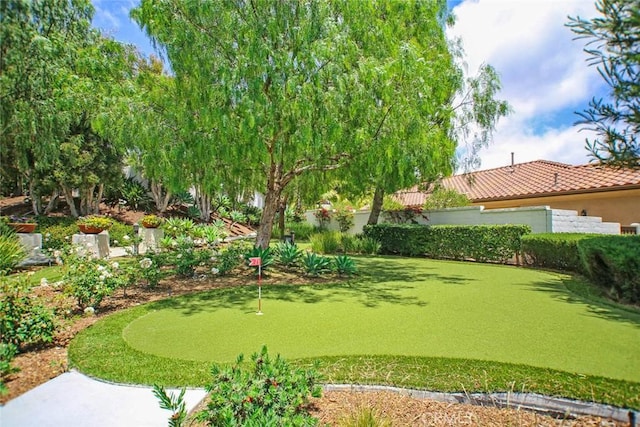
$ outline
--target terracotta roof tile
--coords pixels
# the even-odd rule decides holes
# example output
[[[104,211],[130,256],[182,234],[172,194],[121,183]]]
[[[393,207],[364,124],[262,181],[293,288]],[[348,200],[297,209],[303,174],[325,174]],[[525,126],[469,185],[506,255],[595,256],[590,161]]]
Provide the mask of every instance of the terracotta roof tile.
[[[540,160],[526,163],[457,175],[442,179],[442,185],[446,188],[454,189],[460,193],[465,194],[474,202],[532,197],[570,193],[594,192],[621,188],[640,188],[640,170],[624,169],[619,169],[590,164],[575,166],[549,161]],[[421,191],[417,186],[410,189],[395,193],[395,199],[407,206],[422,205],[428,196],[429,192]]]

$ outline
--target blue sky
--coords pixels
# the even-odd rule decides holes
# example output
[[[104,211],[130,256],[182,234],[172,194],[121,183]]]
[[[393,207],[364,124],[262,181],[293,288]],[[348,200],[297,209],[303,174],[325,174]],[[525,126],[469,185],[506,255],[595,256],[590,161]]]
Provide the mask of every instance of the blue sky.
[[[514,113],[499,122],[491,145],[480,153],[483,169],[508,165],[513,151],[517,163],[542,159],[572,164],[584,164],[590,161],[585,147],[585,138],[594,136],[572,124],[579,118],[573,112],[583,110],[593,96],[603,96],[607,89],[594,67],[587,67],[583,41],[573,41],[573,33],[564,25],[569,15],[590,18],[596,15],[594,0],[447,0],[456,17],[456,25],[448,31],[450,38],[461,37],[467,57],[467,67],[470,74],[474,74],[482,63],[488,63],[496,68],[501,78],[503,88],[499,96],[511,103]],[[152,53],[153,49],[147,37],[129,17],[129,11],[138,4],[139,0],[93,0],[96,10],[93,25],[117,40],[135,45],[146,54]]]

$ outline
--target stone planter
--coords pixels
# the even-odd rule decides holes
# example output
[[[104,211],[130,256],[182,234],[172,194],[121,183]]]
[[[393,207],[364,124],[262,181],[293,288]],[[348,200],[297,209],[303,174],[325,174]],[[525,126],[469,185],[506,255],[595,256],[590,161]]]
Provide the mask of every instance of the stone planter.
[[[105,230],[103,229],[105,228],[91,226],[82,224],[78,224],[78,227],[81,232],[85,234],[98,234]]]
[[[9,223],[8,225],[12,227],[17,233],[33,233],[38,225],[35,223]]]

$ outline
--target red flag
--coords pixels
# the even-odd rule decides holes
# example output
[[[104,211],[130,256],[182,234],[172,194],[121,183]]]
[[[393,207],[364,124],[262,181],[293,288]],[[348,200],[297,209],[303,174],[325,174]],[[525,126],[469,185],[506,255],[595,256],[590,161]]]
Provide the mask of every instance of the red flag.
[[[250,260],[249,266],[261,266],[261,257],[252,257],[248,259]]]

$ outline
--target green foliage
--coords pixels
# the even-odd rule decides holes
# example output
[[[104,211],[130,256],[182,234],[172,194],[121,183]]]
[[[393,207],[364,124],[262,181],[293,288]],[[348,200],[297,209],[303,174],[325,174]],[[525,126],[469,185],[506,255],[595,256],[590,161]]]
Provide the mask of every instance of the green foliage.
[[[42,229],[43,239],[43,249],[61,249],[71,243],[71,236],[79,232],[76,222],[66,225],[62,224],[47,226]]]
[[[340,275],[352,275],[356,273],[357,269],[355,263],[352,258],[345,255],[335,256],[334,261],[335,271]]]
[[[556,269],[577,272],[584,272],[583,265],[579,255],[578,244],[582,239],[595,237],[591,234],[553,233],[545,233],[543,234],[531,234],[522,236],[522,249],[523,259],[526,264],[537,267]]]
[[[26,254],[22,245],[15,234],[13,235],[0,235],[0,276],[9,272],[15,268],[26,256]]]
[[[333,254],[339,251],[340,245],[340,233],[333,231],[322,231],[324,232],[317,233],[310,236],[311,247],[314,252],[325,254]]]
[[[371,255],[375,255],[380,253],[382,245],[377,239],[371,237],[363,236],[358,236],[356,247],[358,249],[357,252],[364,254]]]
[[[169,260],[167,262],[175,265],[175,270],[178,275],[184,277],[193,277],[198,266],[208,261],[211,256],[211,252],[207,249],[197,249],[192,238],[187,236],[179,236],[175,241],[175,246],[169,256]]]
[[[0,221],[0,237],[15,237],[16,232],[15,231],[12,227],[8,225],[8,222],[4,221]]]
[[[261,269],[263,273],[268,268],[274,263],[273,255],[271,251],[270,247],[264,248],[257,247],[253,247],[250,251],[244,254],[244,259],[247,266],[249,266],[250,258],[256,257],[261,259]],[[252,267],[256,272],[257,275],[258,269],[257,265],[256,267]]]
[[[161,268],[162,266],[163,257],[152,252],[147,252],[145,257],[139,260],[139,268],[140,266],[139,275],[147,283],[148,288],[155,288],[164,276],[164,274]]]
[[[5,384],[5,379],[11,374],[19,371],[19,369],[12,366],[11,363],[17,351],[14,345],[8,344],[4,342],[0,342],[0,396],[7,394],[8,390]]]
[[[173,395],[169,396],[164,388],[160,385],[154,384],[153,389],[154,396],[159,400],[161,409],[171,410],[173,413],[169,418],[168,427],[182,427],[186,419],[187,414],[186,407],[184,400],[186,389],[182,388],[178,396]]]
[[[135,210],[149,210],[152,204],[152,200],[149,196],[149,191],[139,181],[134,178],[127,178],[120,189],[120,198],[126,206]]]
[[[461,207],[470,205],[471,203],[470,199],[464,194],[459,193],[453,189],[447,189],[439,185],[429,196],[422,209],[431,210],[456,207]]]
[[[216,258],[216,267],[218,270],[219,274],[224,275],[230,272],[241,264],[244,256],[250,248],[250,243],[239,241],[234,241],[220,250]]]
[[[143,217],[140,222],[141,225],[146,228],[155,228],[159,227],[164,223],[164,219],[154,214],[148,214]]]
[[[185,218],[173,217],[167,219],[164,224],[163,227],[166,236],[171,238],[175,238],[179,236],[190,236],[192,232],[195,227],[195,224],[191,218]]]
[[[292,221],[285,223],[285,233],[294,233],[296,242],[308,241],[310,237],[313,233],[317,231],[313,225],[306,222],[298,222]],[[276,228],[273,235],[274,237],[281,238],[278,229]]]
[[[334,217],[338,224],[340,232],[344,233],[350,230],[354,225],[354,210],[349,206],[344,207],[340,207],[335,211]]]
[[[290,268],[298,265],[302,256],[302,251],[294,244],[287,242],[280,242],[276,247],[275,253],[278,264],[282,266]]]
[[[274,360],[268,354],[266,346],[263,346],[261,352],[251,355],[251,366],[245,367],[243,354],[239,356],[233,366],[225,368],[215,365],[211,369],[213,380],[207,388],[210,396],[206,409],[196,415],[198,420],[214,426],[311,426],[317,424],[317,420],[309,415],[304,409],[309,397],[320,397],[321,389],[316,383],[319,377],[315,369],[306,370],[293,368],[278,354]]]
[[[578,248],[583,267],[592,281],[607,290],[612,298],[633,304],[640,304],[640,236],[601,236],[579,241]]]
[[[111,228],[109,230],[110,245],[115,246],[125,246],[129,245],[131,240],[131,236],[133,236],[133,226],[126,224],[113,220]],[[128,238],[124,237],[128,235]]]
[[[577,39],[588,39],[584,50],[590,56],[588,63],[596,66],[598,71],[611,90],[607,100],[594,98],[590,101],[588,110],[578,113],[581,119],[577,122],[597,134],[598,138],[592,141],[587,141],[587,148],[595,159],[606,164],[635,168],[640,168],[640,142],[638,138],[640,127],[640,58],[637,47],[640,28],[640,0],[596,0],[596,8],[601,15],[588,20],[577,17],[569,17],[568,27],[577,35]]]
[[[89,216],[79,218],[77,222],[79,225],[83,225],[91,227],[100,228],[105,230],[109,230],[113,226],[114,222],[111,218],[106,217],[97,215],[87,215]]]
[[[0,334],[3,343],[11,345],[17,349],[28,346],[51,342],[55,331],[55,326],[53,313],[43,305],[38,303],[30,294],[31,286],[27,274],[22,274],[17,277],[0,276]]]
[[[409,224],[380,224],[364,226],[364,235],[380,241],[382,253],[416,256],[422,255],[434,258],[456,259],[460,260],[471,259],[482,262],[505,262],[520,252],[521,244],[521,237],[530,232],[530,227],[522,225],[489,225],[467,226],[428,226]]]
[[[313,252],[306,252],[303,257],[303,267],[307,275],[313,276],[317,276],[331,272],[331,259],[327,257],[320,256]]]

